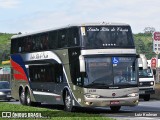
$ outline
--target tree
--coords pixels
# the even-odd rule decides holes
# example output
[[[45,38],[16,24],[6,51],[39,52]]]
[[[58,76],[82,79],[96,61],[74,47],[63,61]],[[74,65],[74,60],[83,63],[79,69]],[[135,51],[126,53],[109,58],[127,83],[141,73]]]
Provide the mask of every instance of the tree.
[[[143,53],[144,55],[145,51],[146,53],[145,46],[144,42],[140,39],[139,39],[135,41],[136,49],[138,54],[142,54]]]
[[[156,31],[154,27],[145,27],[144,32],[145,33],[152,33]]]

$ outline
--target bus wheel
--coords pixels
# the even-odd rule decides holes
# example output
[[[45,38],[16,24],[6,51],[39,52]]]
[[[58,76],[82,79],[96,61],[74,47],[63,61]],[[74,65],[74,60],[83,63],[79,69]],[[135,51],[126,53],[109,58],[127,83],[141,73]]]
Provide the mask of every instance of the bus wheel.
[[[31,102],[32,104],[31,99],[31,98],[29,90],[27,90],[26,95],[26,105],[31,106]]]
[[[66,93],[64,101],[65,106],[65,110],[69,112],[73,111],[72,99],[70,94],[67,90]]]
[[[120,110],[121,106],[110,106],[112,112],[118,112]]]
[[[20,101],[20,102],[22,105],[26,105],[25,94],[24,90],[21,90],[19,95]]]
[[[144,101],[149,101],[150,99],[150,95],[144,95],[143,97]]]

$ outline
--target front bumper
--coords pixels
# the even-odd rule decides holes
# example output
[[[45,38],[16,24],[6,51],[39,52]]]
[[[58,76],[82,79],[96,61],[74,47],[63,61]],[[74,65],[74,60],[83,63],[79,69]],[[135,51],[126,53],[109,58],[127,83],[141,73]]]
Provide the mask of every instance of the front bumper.
[[[139,89],[139,95],[154,94],[155,94],[155,90],[152,88],[142,88],[144,89]]]
[[[119,98],[86,98],[84,102],[84,107],[99,107],[114,106],[134,106],[138,105],[139,96],[135,96],[137,97],[133,97]]]

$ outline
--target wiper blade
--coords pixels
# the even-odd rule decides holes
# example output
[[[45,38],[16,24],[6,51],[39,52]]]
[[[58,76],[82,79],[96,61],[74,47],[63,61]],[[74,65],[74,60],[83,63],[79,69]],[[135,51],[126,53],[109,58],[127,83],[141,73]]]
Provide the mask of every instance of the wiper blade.
[[[91,84],[86,85],[87,87],[90,86],[103,86],[108,84],[102,83],[96,83],[92,82]]]

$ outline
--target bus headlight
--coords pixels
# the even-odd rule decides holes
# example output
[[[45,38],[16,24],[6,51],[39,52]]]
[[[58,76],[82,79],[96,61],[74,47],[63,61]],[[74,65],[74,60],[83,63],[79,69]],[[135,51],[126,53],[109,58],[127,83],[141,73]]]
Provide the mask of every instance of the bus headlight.
[[[153,86],[154,84],[154,82],[149,82],[151,83],[149,84]]]
[[[0,91],[0,95],[5,95],[5,93],[1,92]]]
[[[138,93],[132,93],[127,95],[129,96],[127,97],[135,97],[139,95]]]
[[[100,98],[100,96],[99,95],[89,94],[85,94],[85,97],[90,98]]]
[[[141,86],[144,84],[141,82],[138,84]]]

